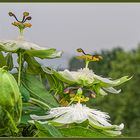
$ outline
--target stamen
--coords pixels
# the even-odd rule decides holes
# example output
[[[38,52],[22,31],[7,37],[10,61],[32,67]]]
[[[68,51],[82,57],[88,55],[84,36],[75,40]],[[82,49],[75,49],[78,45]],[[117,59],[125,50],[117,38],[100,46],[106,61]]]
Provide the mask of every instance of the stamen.
[[[86,55],[86,54],[82,48],[78,48],[77,51],[77,52],[81,52]]]
[[[29,16],[29,12],[23,12],[23,16],[25,16],[25,17]]]
[[[14,14],[11,12],[7,13],[10,14],[8,15],[12,17],[13,16],[16,20],[16,21],[20,22],[15,15],[16,14]]]
[[[12,17],[14,17],[16,20],[16,22],[14,22],[11,24],[19,28],[20,32],[20,35],[23,35],[23,30],[28,27],[30,28],[32,25],[29,23],[24,23],[27,21],[28,19],[28,21],[32,19],[32,17],[28,15],[30,14],[28,12],[24,12],[23,15],[22,21],[18,20],[16,16],[14,16],[16,15],[11,12],[9,12],[9,16]]]

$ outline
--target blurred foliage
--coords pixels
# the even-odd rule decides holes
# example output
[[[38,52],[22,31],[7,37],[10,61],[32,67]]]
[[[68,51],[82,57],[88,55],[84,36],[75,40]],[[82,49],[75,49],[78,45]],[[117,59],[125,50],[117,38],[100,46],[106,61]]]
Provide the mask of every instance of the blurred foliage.
[[[125,51],[121,48],[117,48],[110,50],[102,50],[100,54],[103,58],[104,59],[99,62],[94,62],[89,64],[89,68],[93,70],[95,73],[104,77],[110,77],[113,79],[119,78],[126,75],[134,77],[129,81],[124,84],[120,87],[122,89],[121,93],[117,95],[115,94],[111,94],[107,96],[97,98],[90,100],[89,104],[87,104],[93,108],[101,109],[99,110],[103,111],[108,112],[111,117],[112,123],[113,124],[117,124],[124,123],[125,127],[123,131],[123,136],[131,136],[135,137],[140,136],[139,129],[140,131],[140,100],[139,102],[140,94],[140,85],[139,87],[140,81],[140,44],[137,49],[128,51],[127,52]],[[72,70],[76,70],[82,67],[84,67],[84,62],[76,58],[72,58],[69,63],[69,69]]]

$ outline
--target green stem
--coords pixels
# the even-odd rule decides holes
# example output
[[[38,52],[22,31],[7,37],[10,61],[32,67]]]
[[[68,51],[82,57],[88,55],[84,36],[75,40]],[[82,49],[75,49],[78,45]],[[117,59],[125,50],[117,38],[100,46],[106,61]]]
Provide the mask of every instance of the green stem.
[[[18,86],[20,86],[21,80],[21,74],[22,62],[22,54],[23,53],[19,52],[19,63],[18,76]]]
[[[77,96],[76,94],[74,98],[72,99],[74,100],[71,100],[67,106],[71,105],[71,104],[75,99]]]
[[[19,29],[20,31],[20,35],[23,36],[23,30],[25,29],[21,28]]]
[[[85,68],[88,68],[89,62],[91,62],[86,60],[86,64]]]
[[[50,106],[45,103],[44,103],[41,101],[37,99],[30,97],[30,100],[36,103],[37,104],[43,105],[43,106],[48,108],[48,109],[52,108]]]

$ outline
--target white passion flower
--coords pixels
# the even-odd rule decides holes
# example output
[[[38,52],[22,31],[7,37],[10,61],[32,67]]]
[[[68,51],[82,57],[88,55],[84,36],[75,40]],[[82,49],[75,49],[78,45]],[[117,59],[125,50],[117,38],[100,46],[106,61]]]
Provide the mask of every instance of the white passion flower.
[[[23,52],[22,53],[22,55],[25,54],[32,56],[42,58],[40,59],[46,58],[50,59],[53,58],[60,57],[62,53],[63,52],[57,52],[56,49],[52,48],[45,48],[41,47],[36,44],[26,41],[24,39],[23,33],[24,29],[29,28],[32,26],[29,22],[32,18],[28,12],[23,12],[23,16],[22,20],[18,20],[18,19],[14,13],[10,12],[9,11],[9,16],[14,18],[16,20],[11,24],[14,25],[16,28],[17,26],[20,32],[20,34],[18,38],[19,39],[13,40],[0,40],[0,51],[10,52],[17,53]]]
[[[23,36],[19,36],[19,38],[15,40],[0,40],[0,51],[11,52],[15,53],[20,51],[21,50],[25,52],[23,53],[26,53],[31,56],[34,56],[42,58],[53,58],[60,57],[62,53],[63,52],[57,52],[56,49],[52,48],[47,48],[41,47],[38,45],[34,43],[30,42],[24,40]]]
[[[108,135],[115,136],[119,135],[121,134],[121,130],[124,128],[124,124],[123,123],[119,125],[113,125],[109,123],[109,119],[110,117],[106,112],[102,112],[98,110],[89,108],[85,105],[83,105],[79,103],[75,104],[71,104],[73,105],[66,107],[62,107],[52,108],[48,113],[50,114],[43,116],[31,115],[31,118],[35,120],[45,120],[52,119],[51,122],[54,122],[62,124],[81,123],[87,120],[88,120],[90,126],[94,127],[95,129],[99,129],[101,130]]]
[[[8,51],[11,52],[9,51],[13,52],[14,50],[14,52],[18,50],[18,49],[29,50],[45,50],[46,48],[41,47],[36,44],[23,40],[25,39],[21,36],[18,37],[20,38],[13,40],[0,40],[0,48],[6,50],[4,51]]]
[[[114,87],[119,85],[131,79],[132,78],[128,78],[128,76],[125,76],[120,78],[116,80],[111,80],[111,78],[104,78],[95,74],[93,71],[88,68],[82,68],[84,69],[80,69],[77,71],[70,71],[66,69],[67,70],[61,71],[54,71],[54,75],[65,83],[71,85],[75,85],[75,84],[87,87],[92,87],[92,89],[96,91],[98,93],[102,95],[106,95],[108,93],[106,92],[113,93],[118,93],[122,90],[117,90],[112,87]]]

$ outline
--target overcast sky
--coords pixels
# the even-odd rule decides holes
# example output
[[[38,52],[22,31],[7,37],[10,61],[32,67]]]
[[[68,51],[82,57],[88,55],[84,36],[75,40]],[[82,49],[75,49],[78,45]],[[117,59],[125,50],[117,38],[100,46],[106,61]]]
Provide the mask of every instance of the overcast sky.
[[[65,4],[59,3],[54,4],[48,3],[41,3],[43,4],[35,3],[19,4],[17,3],[9,4],[0,3],[0,39],[15,39],[18,35],[18,30],[10,25],[13,20],[14,19],[10,17],[6,14],[10,11],[14,12],[18,17],[22,17],[22,12],[27,11],[31,13],[32,19],[31,23],[33,24],[32,28],[25,31],[25,38],[29,41],[36,43],[41,46],[46,47],[53,47],[59,50],[64,50],[64,56],[57,60],[49,61],[51,66],[66,66],[67,62],[71,56],[77,54],[75,50],[80,47],[84,49],[88,54],[95,51],[99,51],[98,52],[102,49],[110,49],[114,47],[121,46],[126,50],[133,48],[136,48],[140,40],[140,4],[120,4],[116,3],[112,4],[82,3],[84,4],[76,3],[69,3]]]

